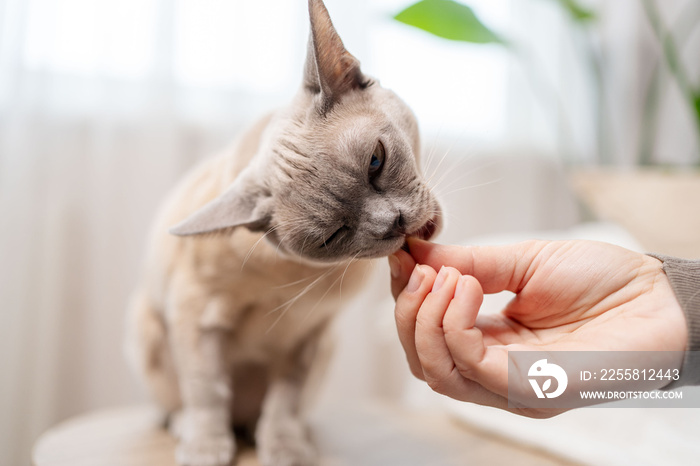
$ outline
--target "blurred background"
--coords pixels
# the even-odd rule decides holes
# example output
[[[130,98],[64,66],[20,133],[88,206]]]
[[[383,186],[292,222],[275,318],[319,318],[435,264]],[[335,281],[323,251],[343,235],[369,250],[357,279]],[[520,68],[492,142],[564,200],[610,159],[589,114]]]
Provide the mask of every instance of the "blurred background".
[[[138,278],[148,228],[163,197],[189,167],[231,141],[242,129],[269,110],[287,103],[300,84],[308,31],[305,0],[0,0],[0,465],[27,465],[33,439],[57,421],[94,408],[131,403],[145,399],[122,360],[121,343],[125,304]],[[347,49],[361,60],[364,70],[403,97],[415,112],[422,127],[426,168],[447,208],[447,227],[440,242],[493,243],[540,237],[587,237],[612,241],[637,250],[700,258],[700,2],[693,0],[467,0],[462,2],[395,0],[325,1]],[[689,435],[700,427],[692,411],[585,410],[540,423],[450,404],[411,381],[393,327],[385,264],[377,265],[378,285],[362,298],[376,304],[346,311],[337,357],[344,370],[332,371],[323,402],[354,399],[403,400],[409,405],[422,405],[518,444],[526,444],[584,464],[687,464],[700,453]]]

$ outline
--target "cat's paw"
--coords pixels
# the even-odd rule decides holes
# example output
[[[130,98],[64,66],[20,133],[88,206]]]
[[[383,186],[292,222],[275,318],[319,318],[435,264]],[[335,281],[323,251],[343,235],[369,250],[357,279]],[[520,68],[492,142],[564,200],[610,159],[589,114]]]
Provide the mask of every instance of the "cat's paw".
[[[279,422],[274,425],[268,425],[258,430],[256,437],[257,449],[257,456],[262,466],[316,466],[318,462],[317,451],[308,438],[303,424],[294,419],[287,422]]]
[[[315,466],[319,463],[315,448],[307,441],[306,442],[277,444],[264,449],[258,448],[257,456],[262,466]]]
[[[235,452],[235,443],[232,436],[223,434],[218,434],[220,435],[196,437],[187,440],[183,439],[179,443],[176,450],[176,461],[181,466],[229,466],[233,459]]]

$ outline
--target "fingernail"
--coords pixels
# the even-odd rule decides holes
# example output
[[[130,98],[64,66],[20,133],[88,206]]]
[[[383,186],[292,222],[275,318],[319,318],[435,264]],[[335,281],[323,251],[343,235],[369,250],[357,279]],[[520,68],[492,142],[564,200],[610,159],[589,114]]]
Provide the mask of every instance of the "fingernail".
[[[446,279],[448,274],[448,270],[443,266],[442,266],[437,276],[433,285],[432,291],[435,292],[439,290],[442,286],[444,283]]]
[[[421,270],[419,265],[416,265],[413,271],[410,279],[406,287],[406,292],[413,292],[417,291],[419,287],[425,276],[424,272]]]
[[[400,274],[401,268],[400,262],[398,258],[394,255],[390,255],[388,259],[390,270],[391,277],[394,279],[398,278]]]

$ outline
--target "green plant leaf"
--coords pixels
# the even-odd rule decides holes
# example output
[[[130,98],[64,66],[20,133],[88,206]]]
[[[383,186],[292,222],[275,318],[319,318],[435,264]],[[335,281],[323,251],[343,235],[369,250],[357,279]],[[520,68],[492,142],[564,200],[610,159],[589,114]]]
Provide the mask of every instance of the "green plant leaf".
[[[696,110],[696,117],[700,123],[700,92],[694,96],[695,112]]]
[[[587,9],[582,6],[575,0],[555,0],[568,12],[572,19],[578,22],[584,23],[592,21],[596,19],[596,15],[591,9]]]
[[[452,0],[421,0],[395,15],[394,19],[405,24],[421,29],[439,37],[457,41],[461,41],[480,44],[495,43],[505,44],[505,41],[481,22],[470,7]]]

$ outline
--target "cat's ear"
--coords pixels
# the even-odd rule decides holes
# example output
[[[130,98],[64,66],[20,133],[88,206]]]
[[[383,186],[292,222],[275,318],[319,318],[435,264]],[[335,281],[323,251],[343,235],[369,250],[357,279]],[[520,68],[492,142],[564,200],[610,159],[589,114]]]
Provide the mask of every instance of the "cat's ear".
[[[204,206],[170,229],[170,233],[179,236],[187,236],[214,232],[230,228],[242,226],[254,231],[263,231],[269,228],[270,222],[272,199],[270,193],[265,189],[250,181],[250,176],[243,172],[224,193]]]
[[[327,10],[322,0],[309,0],[309,9],[311,29],[305,68],[304,84],[306,89],[312,93],[320,95],[320,113],[326,113],[340,98],[344,94],[354,89],[361,89],[367,86],[368,80],[362,73],[360,67],[360,62],[346,50],[332,23]]]

